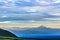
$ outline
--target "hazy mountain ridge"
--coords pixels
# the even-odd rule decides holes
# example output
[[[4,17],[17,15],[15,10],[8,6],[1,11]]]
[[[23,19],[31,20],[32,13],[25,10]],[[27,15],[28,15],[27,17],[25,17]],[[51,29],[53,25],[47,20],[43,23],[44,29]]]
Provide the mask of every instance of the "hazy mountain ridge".
[[[24,29],[19,28],[15,28],[14,30],[14,28],[9,30],[7,30],[14,34],[18,37],[27,38],[45,38],[45,36],[48,37],[52,38],[51,37],[52,35],[52,37],[56,36],[54,37],[60,36],[60,29],[54,28],[48,28],[44,26],[39,26],[41,27],[33,28],[24,28],[26,29],[22,28]],[[20,29],[20,30],[19,31],[19,29]]]
[[[12,32],[23,33],[30,33],[28,34],[33,33],[44,34],[52,33],[56,32],[54,33],[60,32],[60,29],[53,28],[55,29],[51,28],[48,28],[44,26],[39,26],[41,27],[33,28],[24,28],[26,29],[22,28],[23,29],[19,28],[14,28],[17,30],[11,29]]]
[[[29,32],[29,33],[33,31],[35,34],[35,32],[46,33],[51,33],[52,31],[52,33],[56,32],[60,32],[60,29],[56,29],[55,27],[55,29],[51,28],[46,28],[45,26],[41,26],[37,28],[32,28],[25,30],[22,31],[25,32]]]

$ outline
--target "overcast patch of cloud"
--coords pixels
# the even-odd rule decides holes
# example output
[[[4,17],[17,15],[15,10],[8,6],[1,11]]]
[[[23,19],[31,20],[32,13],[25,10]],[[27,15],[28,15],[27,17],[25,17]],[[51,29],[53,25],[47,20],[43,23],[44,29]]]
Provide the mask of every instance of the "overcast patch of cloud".
[[[3,5],[6,6],[43,6],[48,5],[46,6],[51,5],[53,6],[54,5],[59,5],[60,4],[60,0],[0,0],[0,5],[3,6]]]

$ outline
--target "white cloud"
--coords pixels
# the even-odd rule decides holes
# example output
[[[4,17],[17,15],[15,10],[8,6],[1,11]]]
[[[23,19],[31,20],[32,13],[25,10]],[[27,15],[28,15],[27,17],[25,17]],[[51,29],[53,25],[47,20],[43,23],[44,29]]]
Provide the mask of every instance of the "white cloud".
[[[41,12],[45,11],[45,13],[48,9],[52,9],[54,7],[48,6],[34,6],[32,7],[23,7],[22,9],[28,12]]]
[[[57,7],[53,9],[47,14],[55,16],[60,16],[60,8]]]
[[[39,5],[43,5],[43,6],[52,4],[52,2],[48,2],[48,0],[47,1],[45,0],[36,0],[36,1]]]
[[[44,1],[40,1],[39,4],[42,5],[47,5],[51,4],[51,3]]]
[[[23,1],[30,2],[31,2],[31,0],[25,0]]]
[[[60,20],[60,18],[43,18],[46,20],[52,20],[53,22],[53,20],[57,21]]]
[[[53,4],[60,3],[60,0],[35,0],[37,4],[38,3],[40,5],[44,5],[42,6],[46,5],[50,5],[49,6]]]
[[[36,12],[38,10],[36,9],[27,9],[27,12]]]
[[[60,16],[60,13],[52,13],[54,14],[50,14],[56,16]]]
[[[34,1],[30,0],[0,0],[0,2],[4,2],[5,3],[4,6],[16,6],[16,3],[22,3],[22,1],[24,5],[25,5],[24,1],[25,2],[33,3],[35,5],[43,5],[43,6],[52,4],[56,3],[60,3],[60,0],[54,0],[50,2],[47,1],[49,0],[45,1],[47,0],[32,0]],[[30,5],[30,4],[29,3],[29,5]],[[32,5],[33,4],[31,4],[31,5]]]
[[[60,0],[55,0],[54,3],[60,3]]]
[[[28,20],[28,22],[36,22],[38,21],[32,20]]]
[[[0,16],[0,18],[6,18],[8,16],[3,15],[5,16]]]
[[[4,22],[0,22],[1,23],[13,23],[10,21],[2,21]]]

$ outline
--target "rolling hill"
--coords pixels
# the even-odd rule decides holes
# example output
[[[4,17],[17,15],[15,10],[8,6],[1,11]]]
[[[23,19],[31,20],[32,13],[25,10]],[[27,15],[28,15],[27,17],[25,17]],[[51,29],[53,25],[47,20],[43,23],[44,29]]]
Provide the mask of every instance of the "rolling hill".
[[[16,36],[12,33],[6,30],[4,30],[0,28],[0,36],[7,37],[18,37]]]

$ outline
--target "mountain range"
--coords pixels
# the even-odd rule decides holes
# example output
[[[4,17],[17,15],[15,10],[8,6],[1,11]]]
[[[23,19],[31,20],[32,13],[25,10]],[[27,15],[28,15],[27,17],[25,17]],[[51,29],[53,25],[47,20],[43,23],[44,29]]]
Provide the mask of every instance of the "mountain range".
[[[60,38],[60,29],[54,28],[48,28],[44,26],[39,26],[41,27],[33,28],[22,28],[24,29],[17,28],[9,30],[10,32],[14,34],[18,37],[27,38],[56,38],[56,37]],[[15,29],[16,29],[16,30],[15,31]]]

